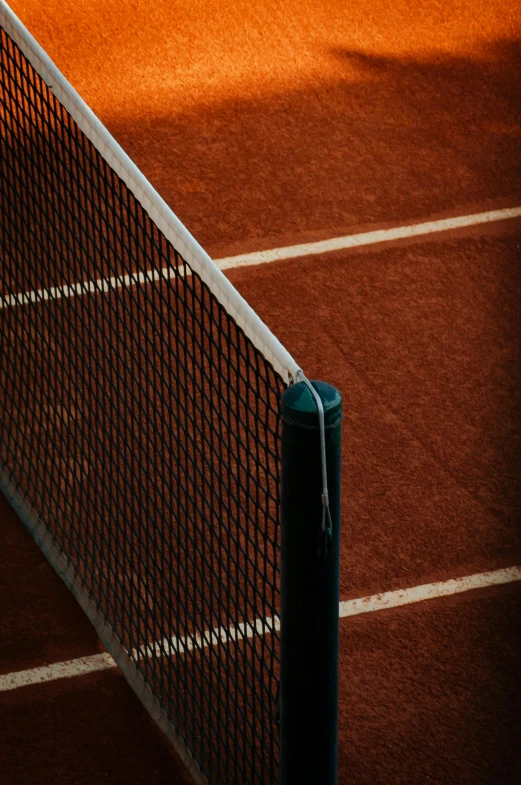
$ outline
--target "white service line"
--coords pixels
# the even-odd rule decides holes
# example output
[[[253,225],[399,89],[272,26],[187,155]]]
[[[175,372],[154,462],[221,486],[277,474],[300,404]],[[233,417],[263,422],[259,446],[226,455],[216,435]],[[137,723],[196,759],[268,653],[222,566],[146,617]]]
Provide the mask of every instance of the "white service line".
[[[378,230],[328,239],[323,241],[314,242],[224,258],[215,261],[221,270],[244,266],[261,264],[298,257],[328,253],[340,250],[375,244],[458,229],[480,224],[494,222],[521,217],[521,207],[514,207],[475,214],[467,215],[387,229]]]
[[[521,581],[521,566],[517,566],[441,582],[433,583],[341,602],[339,606],[339,614],[340,618],[378,611],[460,593],[475,589]],[[252,637],[255,631],[259,634],[281,629],[279,619],[266,618],[244,623],[235,628],[218,627],[196,636],[181,638],[170,638],[148,644],[143,649],[132,651],[133,659],[171,654],[178,655],[188,650],[199,649],[212,645]],[[59,679],[83,675],[116,667],[114,660],[108,653],[103,653],[31,669],[0,675],[0,692]]]
[[[0,308],[11,307],[28,304],[34,302],[72,297],[89,293],[106,292],[111,290],[164,279],[171,279],[185,276],[185,266],[177,267],[163,268],[159,270],[153,270],[107,278],[103,278],[45,289],[34,290],[24,293],[9,295],[0,300]]]
[[[152,657],[160,657],[168,655],[176,656],[195,649],[201,649],[214,645],[253,637],[254,633],[264,635],[274,630],[280,630],[280,620],[267,617],[258,619],[253,622],[244,622],[235,627],[218,627],[204,631],[202,635],[196,634],[183,637],[173,637],[151,642],[131,651],[130,659],[134,662]],[[45,666],[0,675],[0,692],[63,678],[68,678],[116,667],[116,663],[108,653],[103,653]]]
[[[70,678],[113,668],[117,665],[107,652],[98,654],[29,669],[5,674],[0,677],[0,692],[51,681],[64,678]]]
[[[419,236],[482,224],[521,217],[521,206],[404,226],[338,237],[312,243],[301,244],[218,259],[214,262],[221,271],[245,266],[265,264],[276,261],[325,253]],[[0,296],[0,309],[46,300],[51,300],[132,286],[138,284],[190,274],[190,269],[169,267],[143,273],[136,273],[48,288]]]
[[[352,600],[340,602],[339,614],[341,618],[398,607],[423,601],[453,595],[475,589],[484,588],[513,582],[521,580],[521,566],[517,566],[473,575],[441,582],[421,585],[401,590],[396,590]]]

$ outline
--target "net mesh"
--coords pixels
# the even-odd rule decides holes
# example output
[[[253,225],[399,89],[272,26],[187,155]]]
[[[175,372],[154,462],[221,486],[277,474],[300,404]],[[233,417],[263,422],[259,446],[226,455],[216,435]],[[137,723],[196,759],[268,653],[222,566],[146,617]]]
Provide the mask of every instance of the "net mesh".
[[[113,636],[135,666],[144,689],[149,690],[210,783],[271,783],[277,781],[278,748],[275,712],[278,671],[278,636],[272,621],[278,613],[279,467],[278,405],[285,384],[198,275],[164,237],[139,202],[73,120],[4,29],[0,32],[0,466],[29,504]]]

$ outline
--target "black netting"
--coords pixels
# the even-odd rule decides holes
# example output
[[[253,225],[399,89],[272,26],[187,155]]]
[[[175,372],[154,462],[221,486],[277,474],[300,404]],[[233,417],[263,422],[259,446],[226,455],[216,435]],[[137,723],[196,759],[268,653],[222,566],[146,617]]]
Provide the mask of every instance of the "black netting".
[[[277,780],[278,745],[275,718],[279,640],[265,622],[278,614],[278,501],[279,489],[278,404],[284,383],[201,280],[163,236],[144,209],[79,128],[7,34],[0,33],[0,465],[36,513],[89,596],[211,783],[271,783]],[[59,287],[168,268],[168,278],[115,289],[100,283],[55,294]],[[259,622],[244,636],[244,622]]]

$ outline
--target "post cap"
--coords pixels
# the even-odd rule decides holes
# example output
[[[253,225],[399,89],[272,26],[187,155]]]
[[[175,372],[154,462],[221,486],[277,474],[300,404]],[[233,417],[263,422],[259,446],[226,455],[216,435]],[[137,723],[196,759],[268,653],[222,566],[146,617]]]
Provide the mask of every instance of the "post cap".
[[[318,427],[318,413],[316,401],[305,382],[299,382],[285,389],[282,395],[282,404],[281,415],[284,421],[288,423],[305,427]],[[324,409],[325,428],[333,427],[342,420],[342,396],[339,390],[326,382],[312,380],[311,384],[320,396]]]

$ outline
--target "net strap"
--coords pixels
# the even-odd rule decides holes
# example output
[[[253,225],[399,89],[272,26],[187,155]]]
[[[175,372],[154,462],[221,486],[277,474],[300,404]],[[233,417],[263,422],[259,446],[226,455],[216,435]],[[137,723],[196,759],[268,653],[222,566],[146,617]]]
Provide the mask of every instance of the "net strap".
[[[325,437],[325,417],[323,404],[319,395],[309,380],[301,370],[297,375],[300,381],[305,383],[316,403],[319,422],[320,450],[322,481],[322,491],[321,496],[322,510],[321,529],[323,537],[323,554],[326,559],[332,539],[332,521],[330,509],[327,476],[326,442]]]

